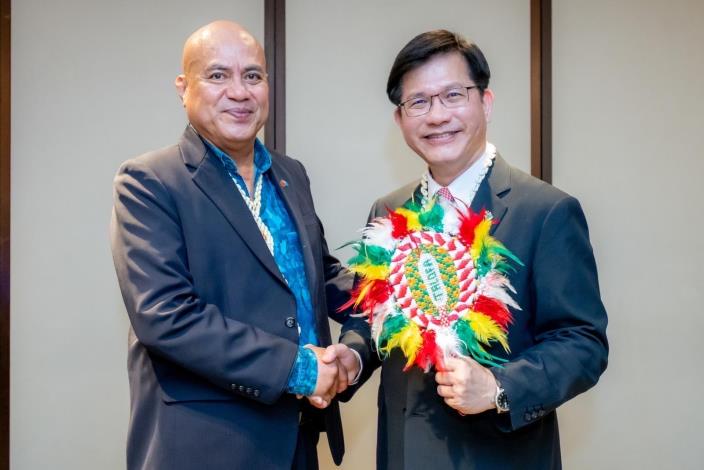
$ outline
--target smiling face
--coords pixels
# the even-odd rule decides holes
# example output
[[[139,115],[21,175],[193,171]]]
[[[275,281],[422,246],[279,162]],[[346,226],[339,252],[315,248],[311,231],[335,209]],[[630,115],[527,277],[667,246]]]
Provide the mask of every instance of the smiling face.
[[[447,109],[436,96],[432,101],[430,111],[426,114],[410,118],[400,106],[395,112],[395,120],[402,132],[406,142],[428,165],[435,180],[442,185],[447,185],[466,170],[485,151],[487,123],[491,113],[493,98],[491,90],[485,88],[483,98],[479,90],[475,88],[467,91],[468,99],[466,105]],[[459,87],[467,87],[475,85],[469,74],[467,62],[459,52],[437,54],[423,64],[405,74],[401,81],[401,103],[421,95],[428,97]]]
[[[192,34],[184,47],[183,66],[184,73],[175,79],[176,88],[183,101],[190,123],[207,140],[234,157],[251,152],[256,135],[268,118],[268,87],[264,51],[249,33],[234,23],[226,22],[215,22]]]

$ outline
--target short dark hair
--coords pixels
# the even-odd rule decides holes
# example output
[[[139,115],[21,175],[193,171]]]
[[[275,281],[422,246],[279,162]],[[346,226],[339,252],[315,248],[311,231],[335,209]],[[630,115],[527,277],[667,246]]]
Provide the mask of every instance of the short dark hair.
[[[427,62],[435,55],[455,52],[459,52],[466,60],[470,77],[477,86],[481,95],[488,86],[490,77],[490,71],[489,66],[482,52],[476,44],[468,41],[459,34],[444,30],[434,30],[419,34],[406,44],[397,55],[388,77],[387,86],[387,95],[390,101],[396,105],[400,104],[402,92],[401,81],[406,74]]]

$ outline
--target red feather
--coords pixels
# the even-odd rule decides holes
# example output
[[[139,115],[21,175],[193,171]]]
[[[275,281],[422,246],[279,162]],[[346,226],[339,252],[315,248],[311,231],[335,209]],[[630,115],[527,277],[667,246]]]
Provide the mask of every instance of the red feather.
[[[433,364],[438,371],[442,371],[444,368],[442,357],[442,353],[435,340],[435,331],[431,330],[426,330],[422,332],[423,343],[416,356],[415,364],[422,369],[427,372]]]
[[[511,314],[507,307],[501,302],[494,299],[483,296],[478,296],[472,307],[473,310],[477,312],[483,313],[491,318],[505,331],[507,330],[507,325],[513,322],[513,319]]]
[[[382,304],[388,300],[392,291],[390,284],[384,280],[371,280],[371,286],[366,296],[362,302],[362,306],[364,311],[371,313],[377,305]]]
[[[350,293],[350,299],[342,305],[341,306],[337,308],[337,312],[341,312],[355,306],[356,298],[355,294],[356,290],[357,289],[353,289]]]
[[[350,299],[337,309],[338,313],[348,309],[352,307],[356,311],[360,311],[360,305],[361,301],[358,303],[357,301],[364,287],[369,281],[363,281],[355,280],[355,284],[353,288],[350,292]]]
[[[483,208],[478,214],[469,208],[465,211],[459,211],[459,219],[460,223],[458,236],[465,246],[471,246],[473,242],[475,233],[475,228],[485,217],[485,211]]]
[[[373,322],[373,312],[376,306],[387,301],[392,292],[392,288],[388,282],[384,280],[365,280],[355,286],[350,294],[350,299],[337,310],[342,311],[352,307],[357,311],[362,311],[368,314],[368,321]],[[369,287],[365,295],[362,299],[358,298],[368,285]]]
[[[403,238],[409,234],[407,218],[405,216],[394,211],[389,211],[389,219],[392,224],[392,236],[397,239]]]

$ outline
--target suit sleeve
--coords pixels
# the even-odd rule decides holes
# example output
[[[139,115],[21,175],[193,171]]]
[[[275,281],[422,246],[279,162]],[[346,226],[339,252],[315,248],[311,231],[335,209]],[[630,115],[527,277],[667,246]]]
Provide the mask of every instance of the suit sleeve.
[[[511,428],[517,429],[549,413],[563,403],[593,386],[607,366],[608,346],[606,336],[607,316],[600,298],[596,267],[584,214],[576,199],[568,197],[560,200],[552,207],[544,221],[531,267],[530,281],[533,303],[527,313],[533,315],[535,344],[522,352],[503,367],[492,370],[509,397]]]
[[[284,391],[297,351],[296,343],[225,316],[215,305],[207,303],[199,297],[188,269],[187,256],[178,212],[170,192],[145,165],[129,161],[120,170],[115,178],[113,215],[111,225],[111,239],[113,258],[122,294],[131,323],[137,338],[149,351],[193,373],[226,390],[234,389],[236,384],[245,385],[254,391],[248,398],[272,404]]]

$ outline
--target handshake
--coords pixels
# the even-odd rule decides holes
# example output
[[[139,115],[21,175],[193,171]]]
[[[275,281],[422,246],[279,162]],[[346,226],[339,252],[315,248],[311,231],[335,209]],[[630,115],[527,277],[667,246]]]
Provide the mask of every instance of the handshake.
[[[345,345],[339,343],[323,348],[311,345],[305,345],[315,353],[317,360],[317,381],[313,395],[307,397],[310,403],[317,408],[326,408],[331,402],[335,395],[344,391],[351,385],[359,373],[361,365],[359,356]]]

